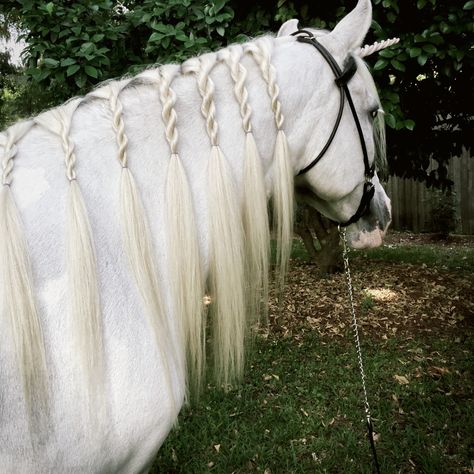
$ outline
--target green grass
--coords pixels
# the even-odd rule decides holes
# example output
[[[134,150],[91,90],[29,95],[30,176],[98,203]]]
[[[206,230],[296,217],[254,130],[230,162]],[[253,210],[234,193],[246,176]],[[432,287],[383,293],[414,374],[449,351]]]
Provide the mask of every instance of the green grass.
[[[362,251],[355,253],[366,258],[381,260],[388,262],[405,263],[420,265],[424,264],[430,266],[452,270],[472,271],[474,268],[474,248],[456,247],[450,248],[431,245],[411,245],[409,246],[385,246],[367,251]]]
[[[382,260],[386,262],[399,263],[405,263],[417,265],[425,265],[431,267],[441,268],[449,270],[474,271],[474,247],[446,247],[424,244],[426,245],[412,245],[402,246],[398,245],[384,246],[374,249],[358,251],[351,251],[351,257],[357,259],[362,258],[366,258],[370,260]],[[293,243],[292,258],[303,260],[308,260],[309,256],[303,244],[300,240],[295,239]]]
[[[270,472],[275,473],[371,473],[371,459],[363,421],[359,378],[352,343],[327,342],[309,333],[299,344],[289,339],[260,341],[242,386],[228,393],[210,389],[197,408],[184,410],[180,418],[180,425],[167,439],[157,458],[154,472],[199,473],[209,472],[222,473]],[[469,451],[474,423],[472,368],[472,341],[461,344],[446,340],[406,342],[391,338],[387,343],[364,344],[368,388],[376,429],[381,438],[377,444],[381,469],[383,473],[412,472],[439,473],[454,473],[468,467],[473,454]],[[429,367],[440,367],[447,372],[439,376],[430,375]],[[404,375],[410,382],[401,386],[393,375]]]
[[[213,387],[209,388],[197,406],[183,409],[178,426],[168,437],[155,462],[152,473],[295,473],[372,473],[371,456],[365,431],[359,374],[351,335],[335,340],[305,331],[303,338],[257,338],[254,353],[249,356],[245,378],[242,385],[226,393]],[[474,339],[471,331],[457,337],[448,334],[414,335],[410,337],[395,336],[385,341],[362,338],[369,396],[376,431],[380,436],[377,447],[382,473],[452,473],[471,472],[474,468],[474,392],[473,361]],[[371,260],[406,263],[474,273],[474,249],[411,245],[387,247],[353,253],[354,267]],[[301,242],[294,240],[293,258],[307,260],[307,254]],[[374,302],[368,294],[361,303],[361,311],[369,312]]]

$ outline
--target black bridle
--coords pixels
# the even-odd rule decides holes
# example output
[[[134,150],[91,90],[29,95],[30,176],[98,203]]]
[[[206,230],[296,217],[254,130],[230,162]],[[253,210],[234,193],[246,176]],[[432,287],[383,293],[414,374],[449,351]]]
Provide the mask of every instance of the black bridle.
[[[335,136],[341,120],[346,98],[352,113],[356,126],[360,140],[363,156],[365,171],[365,180],[362,197],[358,208],[354,215],[347,221],[339,225],[344,227],[356,222],[363,216],[369,212],[370,204],[375,192],[375,188],[372,179],[374,175],[374,165],[371,166],[369,162],[366,144],[360,123],[347,83],[353,76],[358,68],[354,56],[350,55],[346,58],[344,69],[342,70],[330,52],[321,44],[316,39],[312,33],[306,30],[299,30],[294,33],[298,42],[310,44],[317,49],[329,65],[335,75],[335,82],[339,89],[340,95],[340,101],[338,113],[333,129],[326,143],[320,152],[311,162],[311,163],[298,172],[297,176],[304,174],[314,167],[324,155],[330,146]]]

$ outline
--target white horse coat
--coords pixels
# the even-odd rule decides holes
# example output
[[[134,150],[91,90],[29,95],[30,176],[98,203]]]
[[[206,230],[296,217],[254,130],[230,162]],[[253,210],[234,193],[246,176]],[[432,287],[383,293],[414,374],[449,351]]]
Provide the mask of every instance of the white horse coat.
[[[65,175],[64,152],[59,136],[46,129],[52,112],[41,115],[17,143],[10,189],[18,206],[31,263],[33,284],[45,345],[50,410],[40,433],[32,434],[15,357],[15,349],[8,319],[0,317],[0,471],[10,473],[70,473],[142,472],[148,470],[156,453],[175,422],[185,396],[184,348],[181,342],[169,284],[168,255],[164,210],[166,172],[170,158],[169,144],[165,137],[158,88],[147,81],[154,72],[148,71],[136,79],[120,82],[129,169],[133,172],[151,230],[153,248],[169,330],[164,337],[174,350],[159,351],[145,314],[144,305],[125,254],[120,225],[119,183],[122,169],[117,159],[117,137],[112,125],[113,115],[107,101],[100,97],[110,85],[106,85],[70,106],[74,111],[69,135],[75,145],[75,172],[83,196],[94,240],[101,307],[105,376],[103,391],[105,413],[88,413],[74,351],[74,331],[69,312],[68,278],[65,270],[67,194],[70,183]],[[283,26],[278,37],[269,39],[273,45],[271,61],[275,68],[293,176],[308,163],[325,142],[333,126],[339,98],[332,74],[320,54],[287,35],[295,29],[294,21]],[[335,140],[319,165],[295,181],[304,199],[335,220],[345,221],[355,212],[360,200],[364,178],[362,154],[352,118],[347,106]],[[202,102],[193,73],[182,74],[177,65],[172,85],[177,97],[175,107],[179,134],[178,149],[191,188],[203,273],[207,272],[209,260],[207,173],[210,145],[201,111]],[[242,154],[245,139],[239,107],[232,92],[234,85],[227,66],[218,60],[211,71],[220,145],[232,173],[237,199],[242,199]],[[255,60],[248,53],[240,61],[249,73],[246,81],[252,113],[252,127],[270,192],[273,175],[273,152],[277,130],[266,84]],[[317,37],[341,64],[348,53],[360,45],[370,23],[370,2],[360,0],[358,6],[331,32]],[[376,194],[371,207],[372,215],[349,228],[348,235],[355,246],[379,245],[390,219],[389,201],[376,178]],[[366,138],[370,158],[374,155],[370,109],[379,105],[373,84],[360,72],[364,67],[359,58],[359,71],[349,84]],[[164,374],[168,367],[173,394],[171,398]]]

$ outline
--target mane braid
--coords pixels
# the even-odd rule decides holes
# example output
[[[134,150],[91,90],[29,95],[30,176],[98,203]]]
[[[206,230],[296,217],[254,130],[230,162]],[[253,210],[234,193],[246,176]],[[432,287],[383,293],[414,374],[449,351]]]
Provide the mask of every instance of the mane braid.
[[[25,239],[19,214],[11,189],[13,177],[13,161],[17,152],[16,144],[29,130],[34,122],[28,121],[15,124],[7,130],[3,140],[2,179],[2,188],[0,192],[0,273],[3,290],[1,303],[2,313],[11,329],[16,360],[21,376],[21,381],[29,423],[30,433],[40,434],[46,423],[48,411],[48,379],[43,335],[34,295],[32,273]]]
[[[76,346],[73,352],[78,359],[79,366],[86,389],[86,402],[93,402],[88,404],[90,419],[97,420],[97,412],[103,415],[104,403],[104,382],[102,320],[96,258],[92,232],[86,208],[77,179],[75,167],[76,161],[75,146],[70,136],[72,117],[82,99],[76,99],[37,117],[36,122],[59,136],[64,154],[64,158],[66,177],[69,181],[66,226],[66,265],[70,300],[69,309],[72,321],[73,338]]]
[[[284,118],[281,109],[281,104],[278,98],[279,90],[276,80],[276,71],[271,62],[271,55],[274,41],[268,37],[264,37],[246,45],[246,51],[251,54],[259,66],[263,78],[267,85],[267,91],[269,96],[277,130],[277,136],[274,150],[272,190],[273,206],[273,224],[277,239],[277,266],[278,270],[277,279],[280,290],[282,289],[287,269],[292,246],[294,211],[294,192],[293,175],[289,155],[289,149],[287,139],[283,129]]]
[[[209,285],[212,299],[211,310],[213,318],[213,357],[217,382],[226,386],[242,376],[244,360],[245,320],[243,233],[240,209],[231,172],[218,143],[218,126],[215,116],[216,110],[213,95],[215,86],[209,74],[216,62],[216,54],[208,54],[198,58],[193,58],[182,65],[183,72],[194,73],[197,77],[197,86],[202,99],[201,108],[211,146],[211,151],[208,167],[209,237],[210,242],[209,255]]]
[[[249,306],[248,311],[252,323],[258,318],[262,309],[266,317],[268,304],[268,275],[270,248],[270,233],[264,172],[252,129],[251,116],[252,111],[248,101],[248,92],[246,86],[247,70],[240,62],[244,49],[239,45],[233,45],[218,54],[228,67],[234,84],[234,94],[237,101],[242,119],[242,127],[245,134],[245,150],[243,178],[243,192],[242,215],[244,234],[245,268],[245,279],[247,283],[247,289]]]
[[[205,324],[203,299],[204,291],[203,272],[201,266],[197,230],[191,193],[187,177],[178,152],[177,114],[175,109],[176,95],[170,85],[176,71],[175,66],[162,66],[160,70],[159,93],[162,106],[162,117],[165,128],[165,136],[171,152],[166,181],[166,213],[168,245],[169,251],[168,258],[174,306],[174,313],[180,324],[182,343],[186,349],[185,362],[188,373],[187,382],[187,393],[199,398],[202,385],[205,363]]]
[[[128,167],[127,152],[127,138],[122,114],[123,108],[119,95],[121,88],[118,83],[112,82],[107,86],[109,91],[109,103],[113,116],[113,127],[116,133],[118,149],[118,160],[122,168],[120,187],[122,230],[124,245],[134,279],[142,299],[144,303],[149,322],[154,334],[158,351],[162,361],[165,375],[165,383],[173,406],[169,409],[176,411],[178,406],[172,387],[170,369],[166,355],[169,351],[172,355],[176,353],[171,341],[169,328],[164,310],[159,282],[151,240],[151,235],[144,208],[133,176]],[[175,361],[179,360],[174,356]]]

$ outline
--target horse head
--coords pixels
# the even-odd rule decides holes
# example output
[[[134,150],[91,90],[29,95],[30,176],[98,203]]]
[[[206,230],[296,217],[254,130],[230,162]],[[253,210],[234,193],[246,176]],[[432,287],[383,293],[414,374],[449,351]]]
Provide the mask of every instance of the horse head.
[[[296,153],[294,157],[296,195],[298,200],[308,204],[332,220],[348,227],[347,236],[350,244],[356,248],[374,247],[380,245],[391,220],[390,202],[378,178],[376,169],[384,159],[384,142],[382,109],[375,86],[368,69],[363,61],[360,46],[371,24],[371,4],[369,0],[359,0],[358,5],[329,32],[310,29],[298,30],[298,20],[291,20],[282,25],[278,34],[289,51],[295,37],[300,51],[292,57],[284,53],[288,74],[283,74],[279,82],[292,81],[294,90],[301,94],[301,87],[310,89],[303,104],[292,96],[288,102],[298,103],[302,110],[293,112],[294,120],[288,124],[288,139]],[[290,84],[281,91],[291,90]],[[294,87],[295,80],[299,86]]]

